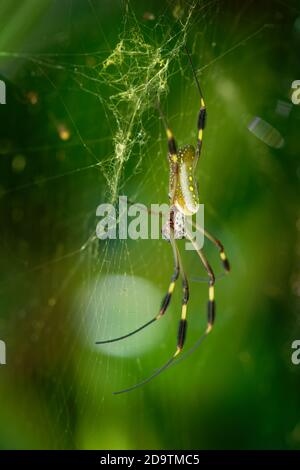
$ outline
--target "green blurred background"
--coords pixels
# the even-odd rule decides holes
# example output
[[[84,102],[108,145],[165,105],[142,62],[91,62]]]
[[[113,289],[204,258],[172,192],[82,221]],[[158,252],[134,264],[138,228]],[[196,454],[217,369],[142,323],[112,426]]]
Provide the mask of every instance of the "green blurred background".
[[[291,103],[291,83],[300,78],[300,3],[295,1],[246,2],[213,0],[191,2],[75,0],[2,0],[0,7],[0,77],[7,85],[7,104],[0,107],[1,296],[0,337],[7,345],[7,364],[0,367],[0,448],[5,449],[139,449],[300,449],[300,367],[291,363],[292,342],[300,336],[299,312],[300,280],[299,137],[300,107]],[[136,383],[164,363],[174,351],[181,302],[179,285],[165,318],[139,334],[117,344],[95,347],[94,341],[127,333],[156,314],[172,273],[172,255],[168,242],[151,240],[95,242],[96,207],[125,193],[131,199],[145,204],[167,202],[168,172],[164,131],[154,104],[158,95],[180,145],[195,142],[199,97],[182,44],[187,40],[207,103],[208,116],[202,157],[197,170],[201,202],[205,204],[205,227],[223,241],[233,269],[230,275],[219,279],[216,286],[217,318],[214,331],[194,354],[144,387],[129,394],[113,396],[111,392]],[[207,284],[191,280],[187,350],[193,345],[206,326]],[[285,143],[277,149],[270,134],[264,136],[259,124],[254,133],[247,128],[256,115],[281,133]],[[189,279],[206,276],[196,255],[180,246]],[[207,242],[204,249],[218,275],[222,272],[217,253]],[[126,152],[118,157],[123,140]],[[132,119],[131,133],[123,135]]]

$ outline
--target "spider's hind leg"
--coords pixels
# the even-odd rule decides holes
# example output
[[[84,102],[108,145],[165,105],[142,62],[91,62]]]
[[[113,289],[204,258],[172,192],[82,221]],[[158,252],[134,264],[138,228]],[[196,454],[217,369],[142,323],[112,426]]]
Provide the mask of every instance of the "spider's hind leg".
[[[225,271],[227,274],[230,270],[230,264],[228,259],[225,253],[224,247],[220,240],[218,239],[202,227],[197,224],[197,223],[193,222],[193,226],[200,232],[204,234],[204,236],[214,244],[219,251],[219,255]]]
[[[206,270],[209,277],[209,293],[208,297],[207,316],[207,327],[205,333],[206,336],[212,329],[214,324],[216,312],[215,297],[214,289],[215,281],[215,275],[213,270],[201,249],[198,248],[195,242],[192,237],[188,237],[191,242],[195,248],[196,251],[203,265]]]
[[[179,322],[178,334],[177,339],[177,347],[174,354],[171,357],[166,363],[147,378],[140,382],[128,388],[112,393],[116,395],[126,393],[136,389],[146,384],[152,380],[173,364],[177,357],[181,352],[183,348],[185,342],[187,326],[186,313],[187,315],[187,306],[189,298],[189,289],[187,277],[183,269],[180,254],[177,247],[173,236],[171,235],[172,245],[176,251],[177,255],[177,259],[179,264],[179,270],[182,276],[182,290],[183,288],[182,307],[181,318]]]
[[[180,266],[178,252],[175,242],[174,237],[172,229],[170,233],[170,238],[169,240],[171,244],[173,250],[174,264],[174,271],[172,276],[171,279],[167,293],[163,299],[160,311],[156,318],[157,320],[163,316],[167,309],[170,303],[171,299],[175,286],[175,285],[180,273]]]
[[[187,322],[186,318],[187,314],[187,307],[189,299],[189,289],[188,280],[182,266],[181,259],[180,261],[181,270],[182,276],[182,288],[183,292],[182,301],[182,306],[181,317],[179,322],[177,342],[177,348],[174,357],[178,356],[182,352],[183,348],[185,342],[187,329]]]

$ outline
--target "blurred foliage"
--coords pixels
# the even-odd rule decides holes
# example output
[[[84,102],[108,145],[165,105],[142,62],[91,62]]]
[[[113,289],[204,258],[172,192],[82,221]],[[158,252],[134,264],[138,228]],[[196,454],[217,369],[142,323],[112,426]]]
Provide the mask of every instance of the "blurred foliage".
[[[291,363],[292,341],[299,338],[300,288],[299,136],[300,106],[291,105],[291,82],[299,78],[300,10],[299,2],[244,2],[215,0],[190,2],[133,1],[129,4],[107,1],[2,0],[0,8],[0,74],[7,87],[7,104],[0,107],[1,308],[0,337],[7,344],[7,365],[0,368],[0,448],[157,449],[265,449],[300,448],[300,368]],[[178,287],[168,314],[157,324],[115,346],[97,348],[93,343],[98,339],[120,335],[153,317],[167,286],[172,270],[171,247],[164,241],[94,241],[97,205],[111,199],[111,187],[144,204],[167,202],[168,176],[164,131],[153,101],[158,94],[180,145],[194,142],[199,98],[187,59],[181,45],[186,37],[207,102],[208,118],[198,176],[201,202],[205,204],[206,227],[224,242],[233,272],[216,285],[217,317],[215,329],[196,353],[140,390],[120,396],[112,396],[111,392],[141,380],[166,361],[174,350],[181,301]],[[191,347],[206,326],[207,284],[191,282],[187,349]],[[137,118],[130,135],[132,145],[117,176],[115,135],[123,123],[121,118],[131,112],[128,90],[136,90],[135,99],[145,101],[135,108]],[[255,115],[272,126],[285,139],[282,148],[274,148],[248,129]],[[147,91],[144,72],[158,52],[161,64],[168,65],[161,80]],[[127,42],[121,67],[104,74],[103,66],[123,38]],[[185,266],[190,278],[205,275],[194,252],[183,252]],[[209,244],[204,248],[218,275],[221,271],[217,254]],[[115,98],[120,92],[126,93],[126,105]]]

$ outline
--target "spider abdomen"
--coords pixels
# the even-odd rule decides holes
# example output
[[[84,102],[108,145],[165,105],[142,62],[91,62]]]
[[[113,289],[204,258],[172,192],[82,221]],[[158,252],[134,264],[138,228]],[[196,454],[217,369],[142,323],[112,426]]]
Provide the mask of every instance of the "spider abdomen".
[[[176,162],[178,166],[178,174],[174,200],[174,204],[179,211],[186,215],[191,215],[197,212],[199,207],[198,189],[194,174],[196,161],[195,158],[195,148],[191,145],[187,145],[182,148],[179,148],[176,158]],[[170,180],[174,182],[174,175],[171,170]]]

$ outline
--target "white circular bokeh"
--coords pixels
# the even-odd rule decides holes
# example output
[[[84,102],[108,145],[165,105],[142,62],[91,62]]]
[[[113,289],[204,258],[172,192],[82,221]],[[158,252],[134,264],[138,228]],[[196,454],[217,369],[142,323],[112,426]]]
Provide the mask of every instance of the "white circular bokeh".
[[[87,286],[81,289],[75,307],[77,311],[75,327],[80,329],[80,333],[85,345],[96,351],[109,355],[123,357],[136,356],[151,349],[162,341],[167,333],[167,324],[166,317],[154,323],[141,331],[130,337],[117,342],[100,345],[94,344],[98,340],[103,340],[122,336],[142,325],[158,314],[164,293],[147,280],[137,276],[119,275],[107,275],[89,282]]]

